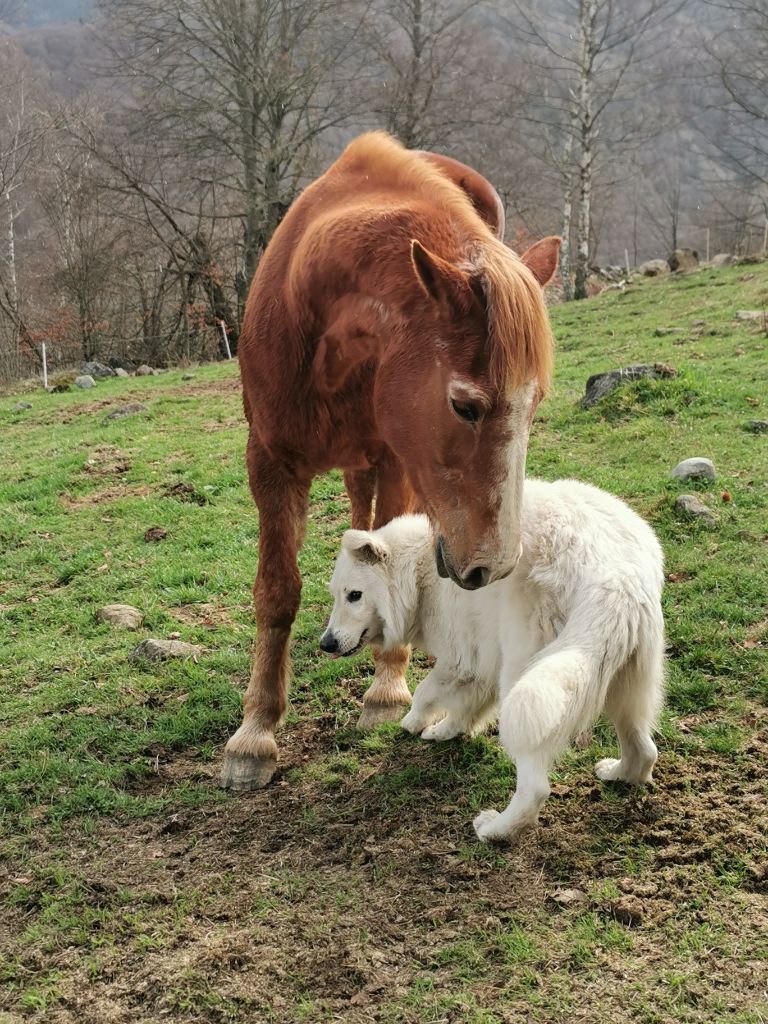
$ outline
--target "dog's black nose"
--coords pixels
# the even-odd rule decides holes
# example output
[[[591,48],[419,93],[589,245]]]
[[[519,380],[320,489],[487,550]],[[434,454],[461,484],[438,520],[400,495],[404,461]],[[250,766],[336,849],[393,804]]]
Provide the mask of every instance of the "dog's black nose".
[[[321,650],[330,654],[337,653],[339,645],[337,640],[333,634],[325,633],[321,639],[319,645]]]

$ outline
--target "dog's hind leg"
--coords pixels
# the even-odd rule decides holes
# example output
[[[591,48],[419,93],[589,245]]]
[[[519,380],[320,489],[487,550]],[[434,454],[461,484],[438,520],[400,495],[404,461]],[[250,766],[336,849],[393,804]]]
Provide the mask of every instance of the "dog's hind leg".
[[[475,818],[474,827],[479,839],[513,841],[524,832],[536,826],[540,811],[549,794],[548,773],[555,758],[567,745],[573,734],[596,719],[603,697],[600,676],[600,663],[594,651],[577,646],[558,647],[538,659],[508,691],[501,704],[499,718],[499,736],[502,744],[517,766],[516,790],[505,811],[484,810]]]
[[[612,681],[608,691],[605,710],[607,716],[613,721],[619,739],[621,759],[605,758],[598,762],[595,769],[599,778],[605,781],[621,780],[635,785],[652,782],[652,773],[657,757],[657,749],[652,737],[663,698],[663,638],[659,629],[656,635],[633,655]]]

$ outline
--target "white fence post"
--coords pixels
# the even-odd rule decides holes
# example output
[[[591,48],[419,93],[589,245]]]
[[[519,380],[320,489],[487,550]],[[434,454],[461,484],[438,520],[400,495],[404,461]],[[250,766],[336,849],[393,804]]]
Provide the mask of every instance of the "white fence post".
[[[47,357],[46,354],[46,343],[42,341],[42,353],[43,375],[44,387],[47,391],[48,387]]]
[[[223,337],[228,359],[231,360],[232,356],[228,339],[226,327],[226,323],[223,319],[219,321]]]
[[[629,276],[631,272],[630,267],[628,250],[626,247],[624,252],[625,256],[625,265],[627,276]]]

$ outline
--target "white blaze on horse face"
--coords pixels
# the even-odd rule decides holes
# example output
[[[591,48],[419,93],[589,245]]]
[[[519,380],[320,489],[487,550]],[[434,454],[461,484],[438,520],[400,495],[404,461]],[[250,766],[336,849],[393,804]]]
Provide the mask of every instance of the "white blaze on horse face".
[[[496,483],[499,508],[496,530],[495,544],[489,545],[488,556],[492,567],[491,582],[504,577],[512,571],[520,557],[522,529],[521,523],[523,490],[528,442],[537,387],[536,381],[529,381],[511,395],[507,423],[509,439],[500,460],[503,475]]]

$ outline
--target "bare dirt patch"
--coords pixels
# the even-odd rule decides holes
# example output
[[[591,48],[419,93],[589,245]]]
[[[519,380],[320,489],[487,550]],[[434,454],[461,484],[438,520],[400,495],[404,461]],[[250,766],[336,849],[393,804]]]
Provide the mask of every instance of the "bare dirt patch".
[[[144,497],[152,492],[152,487],[145,485],[118,484],[109,487],[104,490],[81,496],[72,496],[66,493],[59,495],[62,504],[69,509],[76,509],[96,506],[113,502],[126,497]]]
[[[221,624],[232,624],[233,620],[227,610],[208,603],[202,603],[168,608],[168,613],[186,625],[214,628]]]
[[[289,727],[280,738],[283,757],[278,775],[268,789],[145,820],[99,821],[93,837],[74,826],[54,844],[41,833],[31,872],[30,907],[15,910],[0,949],[44,903],[49,881],[40,881],[53,853],[73,876],[84,912],[103,910],[114,918],[94,948],[83,938],[46,952],[26,943],[30,957],[61,973],[59,1002],[45,1016],[54,1024],[150,1021],[342,1021],[464,1024],[471,1016],[467,993],[496,1020],[562,1022],[566,1017],[546,1000],[562,988],[568,1020],[619,1024],[644,1008],[650,1021],[705,1024],[757,1005],[763,983],[757,936],[765,933],[766,850],[757,808],[765,806],[764,769],[768,735],[763,728],[730,768],[722,757],[703,754],[693,762],[663,753],[654,789],[640,792],[595,783],[588,767],[557,787],[537,833],[512,850],[497,852],[474,844],[465,794],[472,778],[471,761],[458,768],[456,743],[436,749],[405,737],[341,781],[306,769],[348,750],[349,738],[335,731],[333,715]],[[147,754],[156,762],[141,788],[159,797],[202,777],[214,781],[219,764],[160,748]],[[588,893],[587,905],[561,909],[551,896],[566,886]],[[456,1006],[414,1000],[414,991],[456,995]],[[509,939],[522,931],[530,937],[530,952],[518,955]],[[582,949],[583,930],[596,930],[597,940]],[[411,772],[416,768],[430,772],[430,787]],[[747,936],[755,944],[753,957],[743,953]],[[686,946],[702,933],[703,948]]]

